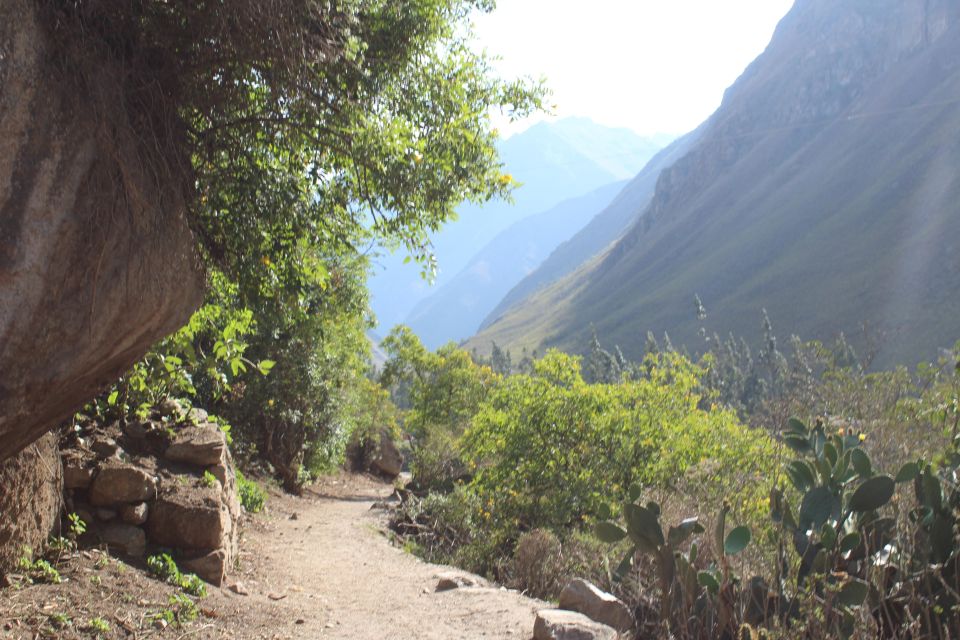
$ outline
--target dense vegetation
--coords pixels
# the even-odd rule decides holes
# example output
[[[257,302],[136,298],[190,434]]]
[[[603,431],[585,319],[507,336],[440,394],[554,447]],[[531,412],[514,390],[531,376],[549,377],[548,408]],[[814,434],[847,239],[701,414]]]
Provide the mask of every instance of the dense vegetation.
[[[173,183],[187,194],[189,213],[210,276],[207,303],[184,329],[161,343],[88,409],[106,419],[129,419],[169,395],[189,400],[226,419],[237,453],[263,464],[293,491],[312,475],[339,463],[356,418],[350,411],[370,389],[365,380],[369,347],[365,332],[372,325],[365,286],[369,244],[404,248],[430,276],[434,268],[428,237],[463,203],[507,196],[516,183],[500,169],[491,111],[517,118],[539,107],[544,90],[534,82],[501,80],[486,57],[471,49],[470,15],[493,7],[484,0],[351,0],[330,5],[290,0],[229,5],[107,2],[50,3],[47,9],[56,41],[82,83],[94,75],[97,56],[120,57],[129,70],[130,113],[144,115],[163,159],[154,169],[158,179]]]
[[[411,447],[413,483],[392,523],[410,547],[432,560],[456,563],[549,599],[572,577],[588,577],[630,601],[638,615],[638,637],[733,638],[745,624],[764,637],[954,637],[960,599],[956,596],[960,566],[956,521],[960,497],[956,473],[960,458],[960,349],[933,366],[868,373],[842,336],[830,347],[793,339],[791,356],[782,355],[768,320],[764,345],[754,357],[743,341],[709,339],[717,347],[696,363],[650,335],[645,360],[631,363],[598,343],[583,359],[552,351],[514,367],[509,353],[494,345],[490,361],[475,360],[450,345],[430,355],[405,328],[387,338],[390,356],[381,378],[405,409],[402,418]]]

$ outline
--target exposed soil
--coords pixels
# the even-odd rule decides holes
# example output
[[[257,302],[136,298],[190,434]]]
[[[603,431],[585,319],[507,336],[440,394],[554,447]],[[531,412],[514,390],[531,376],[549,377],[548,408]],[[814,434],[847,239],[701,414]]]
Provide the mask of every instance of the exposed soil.
[[[437,576],[451,569],[424,563],[389,542],[380,503],[392,493],[392,487],[361,476],[343,475],[325,480],[301,498],[272,494],[266,512],[251,519],[244,528],[238,569],[227,584],[249,593],[241,596],[228,588],[210,588],[210,596],[200,601],[201,618],[182,627],[156,628],[153,615],[169,607],[168,600],[176,590],[147,576],[140,567],[125,564],[94,550],[69,555],[59,564],[64,583],[0,589],[0,638],[92,638],[97,633],[83,628],[91,618],[103,617],[112,627],[102,638],[231,638],[239,640],[318,638],[350,640],[511,638],[530,638],[536,610],[545,604],[508,590],[494,587],[473,587],[435,593]],[[64,629],[54,629],[55,613],[68,615],[72,625]]]

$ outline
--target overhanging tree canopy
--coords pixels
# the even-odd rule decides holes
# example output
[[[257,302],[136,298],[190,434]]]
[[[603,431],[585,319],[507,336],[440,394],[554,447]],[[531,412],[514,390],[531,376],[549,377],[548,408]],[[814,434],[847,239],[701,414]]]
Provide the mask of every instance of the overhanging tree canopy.
[[[403,246],[429,265],[428,231],[437,229],[463,200],[480,201],[507,194],[513,184],[500,170],[489,112],[494,107],[519,116],[539,107],[543,90],[528,81],[505,82],[494,73],[488,58],[470,49],[469,14],[493,8],[491,0],[242,0],[198,2],[151,0],[55,0],[46,3],[50,27],[66,67],[75,69],[81,81],[96,77],[102,58],[122,61],[125,105],[146,142],[164,151],[157,178],[177,177],[188,196],[190,219],[209,261],[244,282],[281,288],[304,275],[323,277],[323,268],[309,260],[307,247],[349,245],[371,237]]]

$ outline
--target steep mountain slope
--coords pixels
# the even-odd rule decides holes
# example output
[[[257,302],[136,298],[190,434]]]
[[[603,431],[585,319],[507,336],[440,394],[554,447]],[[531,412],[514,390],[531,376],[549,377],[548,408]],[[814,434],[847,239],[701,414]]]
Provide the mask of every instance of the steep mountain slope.
[[[960,4],[947,0],[799,0],[779,26],[769,47],[730,89],[694,149],[661,176],[652,203],[638,223],[604,255],[528,299],[485,330],[472,344],[547,344],[577,350],[585,347],[592,323],[604,341],[620,344],[628,355],[639,355],[646,330],[664,332],[696,349],[698,343],[692,298],[698,292],[710,313],[708,329],[757,336],[760,308],[766,307],[779,333],[827,339],[841,330],[853,333],[862,322],[889,333],[879,363],[925,359],[960,337],[956,318],[960,308],[960,21]]]
[[[450,281],[417,305],[405,321],[421,338],[427,347],[433,349],[450,340],[459,341],[474,334],[479,327],[480,321],[515,284],[532,271],[549,255],[552,249],[582,228],[622,190],[626,183],[622,181],[610,184],[586,195],[565,201],[544,212],[524,218],[499,234],[473,257],[468,265]]]
[[[440,266],[437,287],[448,282],[465,267],[476,252],[509,226],[527,216],[544,211],[567,199],[588,193],[606,184],[632,178],[664,144],[662,137],[644,138],[628,130],[605,127],[582,118],[568,118],[551,123],[540,123],[504,141],[499,149],[506,168],[522,185],[514,193],[514,203],[495,201],[481,207],[467,204],[460,208],[458,219],[445,226],[433,239],[435,252]],[[404,319],[417,303],[435,291],[424,282],[416,265],[403,263],[404,255],[396,254],[379,258],[369,282],[374,310],[384,331]]]
[[[692,148],[700,133],[699,129],[676,140],[662,150],[630,181],[610,204],[572,237],[558,246],[543,263],[510,290],[481,324],[481,328],[489,326],[510,307],[546,284],[553,282],[576,269],[623,234],[650,203],[660,173],[681,158]]]

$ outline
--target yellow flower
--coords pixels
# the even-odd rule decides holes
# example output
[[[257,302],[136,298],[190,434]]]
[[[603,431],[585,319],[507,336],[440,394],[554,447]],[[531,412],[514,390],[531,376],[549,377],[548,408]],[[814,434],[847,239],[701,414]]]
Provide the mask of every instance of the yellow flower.
[[[862,433],[860,433],[858,437],[860,442],[862,442],[866,440],[866,435]]]
[[[837,434],[841,436],[845,435],[844,434],[844,430],[842,427],[838,429]]]
[[[263,256],[261,259],[262,264],[265,266],[269,266],[272,264],[271,261],[268,256]]]

